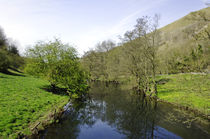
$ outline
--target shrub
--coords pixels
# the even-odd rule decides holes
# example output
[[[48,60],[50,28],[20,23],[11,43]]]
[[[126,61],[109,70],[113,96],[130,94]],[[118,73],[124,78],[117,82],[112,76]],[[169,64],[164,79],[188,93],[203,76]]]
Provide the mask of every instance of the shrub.
[[[72,94],[76,94],[75,96],[79,97],[83,96],[87,89],[87,78],[86,74],[82,68],[81,68],[78,56],[76,50],[72,47],[67,44],[62,44],[62,42],[57,39],[53,41],[45,42],[41,42],[37,43],[34,47],[27,50],[27,59],[28,57],[27,64],[25,70],[27,73],[45,78],[46,79],[51,83],[52,88],[56,88],[54,87],[58,86],[66,87],[70,95]]]

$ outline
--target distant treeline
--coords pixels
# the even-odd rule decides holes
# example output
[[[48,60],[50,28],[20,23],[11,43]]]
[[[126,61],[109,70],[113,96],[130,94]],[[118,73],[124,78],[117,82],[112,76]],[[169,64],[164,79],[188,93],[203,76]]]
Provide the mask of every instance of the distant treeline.
[[[18,50],[16,44],[8,39],[1,28],[0,29],[0,72],[7,72],[8,68],[16,69],[20,67],[20,66],[24,64],[24,60],[23,59],[20,55]]]

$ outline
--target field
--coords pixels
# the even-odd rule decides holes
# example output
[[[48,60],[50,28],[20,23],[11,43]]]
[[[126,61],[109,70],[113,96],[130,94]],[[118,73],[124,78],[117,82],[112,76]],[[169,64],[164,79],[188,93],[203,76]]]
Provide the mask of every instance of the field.
[[[198,110],[203,113],[209,116],[210,112],[210,75],[200,74],[175,74],[173,75],[162,75],[158,77],[159,82],[158,89],[158,97],[161,99],[169,102],[178,104],[182,106],[186,106],[193,109]]]
[[[41,119],[47,115],[56,108],[61,107],[67,103],[69,98],[68,96],[59,94],[54,94],[46,89],[49,84],[47,81],[29,76],[16,72],[11,72],[6,74],[0,73],[0,139],[2,135],[4,137],[12,134],[15,135],[20,131],[25,133],[23,134],[30,134],[30,127]]]

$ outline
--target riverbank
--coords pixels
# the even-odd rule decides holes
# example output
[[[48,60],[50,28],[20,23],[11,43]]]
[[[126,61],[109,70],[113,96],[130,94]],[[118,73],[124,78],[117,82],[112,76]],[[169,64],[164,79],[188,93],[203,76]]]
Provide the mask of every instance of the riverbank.
[[[158,81],[158,98],[164,101],[165,102],[169,102],[169,103],[185,107],[186,109],[190,109],[196,111],[197,111],[208,116],[210,115],[210,75],[208,74],[197,74],[187,73],[185,74],[184,74],[162,75],[157,77]]]
[[[193,114],[187,111],[184,111],[172,105],[165,103],[159,102],[158,104],[154,99],[147,98],[142,95],[135,94],[132,90],[123,90],[120,85],[111,84],[107,84],[104,82],[92,82],[90,85],[89,95],[91,96],[89,100],[81,103],[77,103],[76,101],[71,103],[70,109],[68,109],[58,123],[50,125],[45,131],[38,133],[40,134],[33,139],[42,138],[50,139],[67,138],[94,139],[103,138],[109,139],[116,138],[185,138],[196,139],[200,138],[204,139],[209,137],[210,130],[209,125],[209,121]]]
[[[50,92],[49,87],[50,84],[45,80],[28,76],[18,72],[11,71],[6,74],[0,73],[0,120],[0,138],[2,137],[9,138],[7,137],[14,138],[23,135],[29,135],[43,128],[48,124],[54,122],[55,117],[59,115],[62,111],[63,106],[68,103],[70,97],[64,94],[54,93]]]
[[[209,119],[210,119],[210,74],[198,73],[179,73],[181,74],[162,75],[158,75],[156,80],[158,84],[157,86],[158,92],[158,97],[159,101],[161,101],[175,105],[181,108],[195,112],[199,114],[204,115]],[[122,88],[127,89],[131,89],[136,83],[134,79],[126,77],[123,77],[118,80],[121,84],[123,84]]]

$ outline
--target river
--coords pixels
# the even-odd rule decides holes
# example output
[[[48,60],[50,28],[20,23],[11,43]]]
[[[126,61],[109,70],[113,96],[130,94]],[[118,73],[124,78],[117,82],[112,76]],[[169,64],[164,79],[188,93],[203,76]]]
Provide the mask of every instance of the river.
[[[45,130],[40,133],[36,138],[49,139],[76,139],[74,138],[83,139],[109,139],[128,138],[132,139],[147,138],[170,138],[179,139],[183,138],[190,139],[205,139],[210,138],[210,126],[209,121],[196,116],[189,112],[181,110],[178,108],[168,104],[160,102],[157,102],[148,98],[146,98],[140,95],[136,95],[131,91],[124,89],[119,85],[99,83],[95,83],[91,85],[90,94],[90,98],[85,102],[81,103],[75,102],[70,104],[65,113],[62,117],[59,123],[54,124]]]

